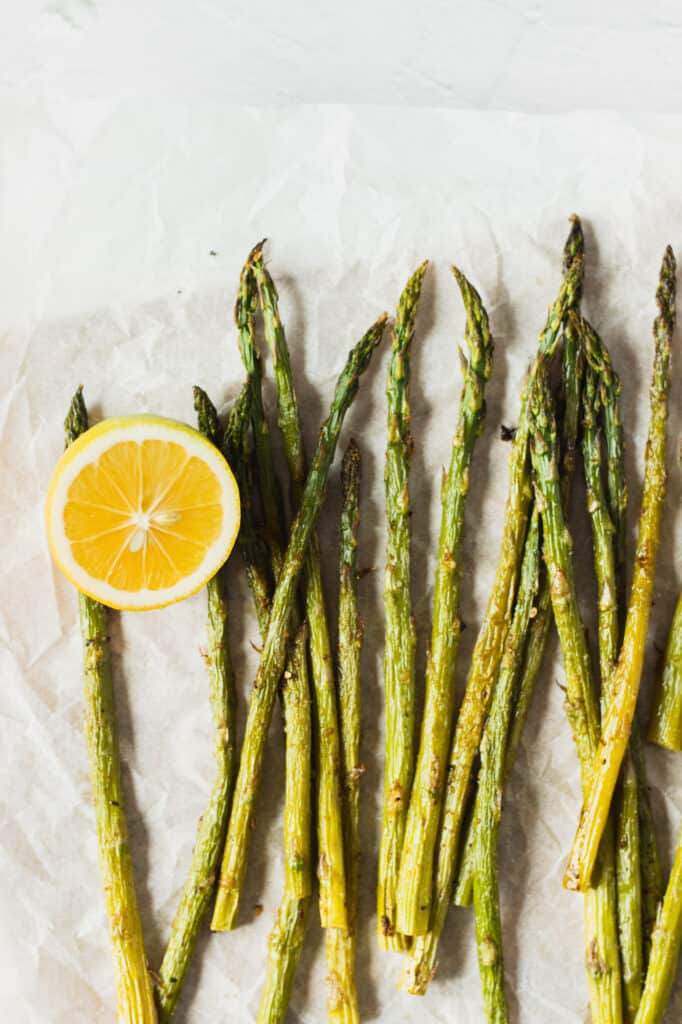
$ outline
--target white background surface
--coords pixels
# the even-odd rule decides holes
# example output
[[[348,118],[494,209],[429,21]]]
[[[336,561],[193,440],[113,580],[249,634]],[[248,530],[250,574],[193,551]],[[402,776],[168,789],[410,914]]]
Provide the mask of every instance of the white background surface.
[[[74,387],[82,382],[94,417],[148,409],[192,421],[191,383],[203,384],[224,404],[238,392],[240,372],[230,314],[240,264],[255,239],[268,235],[311,444],[346,349],[381,309],[393,309],[405,277],[425,255],[433,260],[423,299],[414,363],[414,597],[423,655],[428,626],[440,466],[447,458],[460,379],[455,351],[464,320],[447,265],[455,260],[482,290],[498,344],[485,433],[479,444],[468,511],[460,686],[497,556],[508,452],[498,439],[499,424],[515,421],[519,388],[558,275],[567,214],[583,214],[589,246],[585,309],[603,331],[623,378],[632,507],[638,503],[655,283],[664,243],[682,251],[682,127],[678,52],[682,16],[675,5],[521,4],[430,4],[405,12],[387,4],[234,8],[216,3],[26,3],[19,9],[5,1],[0,57],[0,361],[0,565],[0,763],[2,767],[0,858],[0,1005],[4,1019],[30,1024],[98,1024],[112,1019],[113,993],[81,723],[80,648],[73,593],[49,563],[42,530],[42,496],[61,445],[61,422]],[[112,631],[135,863],[151,962],[158,964],[212,773],[201,647],[205,613],[200,595],[171,611],[113,618]],[[578,808],[577,769],[561,707],[561,665],[547,663],[505,809],[501,868],[508,978],[515,1021],[582,1021],[585,1011],[580,899],[561,890],[560,879]],[[366,695],[361,1000],[365,1020],[480,1021],[482,1017],[469,913],[452,911],[439,974],[425,1001],[394,992],[398,962],[380,955],[373,941],[374,881],[381,764],[381,603],[385,349],[348,419],[366,458],[361,562],[378,568],[363,584]],[[281,738],[275,723],[245,902],[245,926],[233,935],[206,938],[177,1018],[191,1023],[252,1020],[262,977],[266,937],[281,891]],[[645,682],[646,697],[681,581],[678,465],[680,384],[676,372],[672,398],[670,486]],[[653,800],[667,852],[682,813],[679,759],[652,750]],[[323,1020],[324,974],[318,926],[314,924],[298,976],[291,1019]],[[237,559],[233,560],[234,648],[241,681],[242,715],[254,662],[254,625]],[[338,481],[334,475],[322,529],[332,607]],[[580,570],[589,562],[584,523],[577,524]],[[594,599],[584,570],[583,600],[588,618]],[[679,987],[669,1020],[682,1012]]]

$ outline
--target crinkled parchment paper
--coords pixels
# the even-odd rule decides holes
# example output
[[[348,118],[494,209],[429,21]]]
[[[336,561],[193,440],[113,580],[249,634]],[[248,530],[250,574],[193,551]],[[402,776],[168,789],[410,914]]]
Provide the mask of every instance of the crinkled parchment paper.
[[[86,95],[77,103],[50,96],[32,110],[10,110],[3,123],[0,399],[0,588],[0,806],[0,1003],[2,1019],[23,1024],[96,1024],[112,1020],[114,996],[82,729],[81,655],[74,593],[50,562],[43,531],[43,498],[62,445],[61,424],[73,390],[82,382],[93,418],[148,410],[193,422],[191,385],[204,385],[223,408],[235,397],[242,378],[230,313],[241,262],[254,242],[267,235],[272,269],[280,289],[309,448],[348,348],[382,309],[393,310],[402,284],[420,259],[431,258],[414,346],[413,412],[414,596],[423,665],[430,610],[441,467],[447,458],[459,393],[463,310],[448,266],[455,260],[483,292],[497,344],[486,428],[476,452],[466,523],[460,692],[497,557],[507,476],[500,424],[514,425],[521,383],[559,279],[561,251],[571,211],[583,215],[587,240],[586,310],[607,339],[622,377],[632,529],[640,495],[655,288],[664,243],[682,253],[682,118],[544,117],[369,108],[227,109],[222,104],[141,106],[122,91],[115,101]],[[168,611],[111,616],[115,673],[133,851],[150,960],[158,965],[212,777],[207,688],[202,658],[205,600],[201,594]],[[515,1020],[572,1024],[586,1018],[581,899],[562,890],[561,873],[579,810],[577,763],[562,711],[562,669],[553,641],[505,804],[500,867],[509,991]],[[382,766],[381,699],[385,344],[364,382],[344,434],[357,436],[364,458],[360,563],[375,570],[362,580],[361,603],[367,629],[363,660],[363,843],[359,979],[364,1020],[474,1022],[482,1016],[470,911],[451,910],[438,975],[424,1000],[395,992],[399,960],[379,954],[374,939],[374,884]],[[252,1021],[263,975],[266,939],[281,892],[282,734],[276,711],[252,847],[242,925],[236,933],[204,937],[177,1019],[192,1024]],[[682,357],[675,354],[670,435],[670,484],[643,689],[647,706],[659,654],[682,579],[678,463]],[[682,760],[652,749],[647,756],[666,865],[682,813]],[[241,722],[254,670],[258,635],[237,556],[231,563],[232,644],[240,682]],[[324,1020],[322,934],[314,920],[297,978],[291,1020]],[[320,526],[330,613],[334,612],[338,464]],[[576,549],[586,619],[594,621],[589,536],[578,514]],[[682,1014],[679,985],[669,1020]]]

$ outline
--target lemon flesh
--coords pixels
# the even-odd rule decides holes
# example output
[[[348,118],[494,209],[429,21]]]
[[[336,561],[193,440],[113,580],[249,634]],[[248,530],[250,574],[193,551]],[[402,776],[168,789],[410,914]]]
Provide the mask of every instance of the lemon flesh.
[[[138,610],[162,607],[184,599],[204,586],[230,555],[239,530],[240,510],[238,487],[229,466],[219,451],[201,434],[182,423],[151,416],[134,416],[105,420],[84,433],[64,452],[54,471],[48,491],[46,510],[48,541],[56,563],[78,590],[115,609]]]

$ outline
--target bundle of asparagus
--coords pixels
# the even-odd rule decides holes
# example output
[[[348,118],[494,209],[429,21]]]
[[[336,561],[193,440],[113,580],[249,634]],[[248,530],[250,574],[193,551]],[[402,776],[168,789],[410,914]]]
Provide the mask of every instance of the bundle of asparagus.
[[[460,834],[464,820],[475,758],[480,744],[510,625],[530,515],[532,498],[528,453],[530,422],[527,407],[528,391],[543,361],[555,352],[566,314],[580,295],[583,271],[582,234],[577,220],[572,226],[567,247],[569,255],[561,288],[539,339],[539,353],[522,396],[520,417],[512,445],[510,461],[510,479],[501,552],[485,619],[476,641],[466,687],[451,742],[444,798],[438,802],[439,829],[432,863],[426,863],[427,878],[434,877],[433,883],[423,887],[422,898],[425,904],[419,931],[414,938],[400,983],[407,992],[423,995],[434,973],[438,944],[452,896],[456,873]],[[547,616],[539,616],[541,629],[536,630],[535,647],[529,654],[530,678],[527,671],[522,690],[527,706],[536,667],[541,659]]]
[[[636,714],[663,506],[671,339],[675,320],[675,260],[669,247],[663,259],[657,296],[650,426],[631,596],[626,606],[626,492],[619,380],[602,339],[581,312],[585,245],[579,220],[574,216],[564,251],[563,282],[545,324],[524,390],[513,444],[501,551],[485,618],[478,635],[459,712],[454,711],[465,502],[474,450],[485,420],[485,391],[492,369],[493,340],[479,292],[453,267],[466,312],[463,382],[449,466],[443,477],[441,523],[421,728],[416,741],[415,631],[410,594],[410,353],[426,262],[409,278],[398,304],[388,376],[388,429],[385,482],[388,535],[384,594],[386,747],[383,815],[377,896],[379,942],[386,949],[408,952],[400,987],[423,995],[435,971],[438,944],[450,903],[474,906],[477,949],[486,1019],[493,1024],[508,1022],[498,870],[498,841],[504,788],[512,770],[553,620],[557,625],[566,681],[566,712],[579,759],[584,805],[564,884],[584,892],[585,962],[594,1024],[662,1022],[682,939],[682,832],[665,896]],[[174,1013],[219,872],[212,928],[219,932],[236,926],[269,723],[279,694],[285,732],[284,891],[268,946],[267,966],[257,1016],[259,1024],[275,1024],[285,1019],[313,900],[313,860],[316,850],[320,919],[326,933],[328,1020],[352,1024],[360,1020],[355,974],[360,834],[360,649],[363,631],[357,603],[360,453],[352,440],[343,459],[340,537],[338,646],[332,650],[315,529],[343,420],[386,324],[381,316],[354,348],[341,375],[307,475],[298,404],[277,291],[258,244],[250,253],[240,278],[235,317],[246,380],[222,432],[216,409],[202,389],[193,390],[199,430],[229,460],[241,499],[240,550],[263,642],[238,765],[235,737],[235,682],[229,650],[226,580],[222,569],[207,584],[209,696],[215,731],[216,778],[199,825],[193,857],[158,973],[147,969],[126,831],[105,607],[81,594],[80,615],[84,644],[88,736],[101,864],[115,960],[119,1019],[132,1022],[167,1022]],[[582,457],[597,597],[599,687],[595,680],[576,590],[570,524],[570,494],[578,452]],[[682,748],[682,613],[677,605],[649,737],[672,750]],[[259,310],[274,372],[278,420],[288,473],[293,522],[287,523],[264,401],[255,321]],[[76,392],[65,423],[67,446],[88,428],[82,390]],[[561,363],[561,389],[557,400],[551,373]]]

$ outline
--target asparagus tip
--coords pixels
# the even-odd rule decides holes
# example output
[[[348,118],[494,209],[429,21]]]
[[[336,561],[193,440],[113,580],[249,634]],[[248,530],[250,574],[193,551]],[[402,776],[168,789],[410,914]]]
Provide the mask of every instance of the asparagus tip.
[[[428,261],[424,260],[410,277],[404,287],[399,297],[394,328],[394,344],[402,349],[408,346],[412,338],[422,284],[428,265]]]
[[[576,258],[582,258],[584,254],[584,236],[580,219],[576,213],[570,215],[569,220],[570,226],[569,233],[564,246],[563,257],[563,271],[567,272]]]
[[[460,361],[465,372],[470,362],[473,372],[485,381],[489,379],[492,369],[492,361],[494,342],[490,332],[488,316],[478,291],[459,268],[453,264],[451,269],[458,285],[467,316],[466,339],[469,352],[469,362],[460,348]]]
[[[451,270],[457,282],[463,301],[468,313],[472,304],[475,303],[480,306],[481,302],[479,293],[460,268],[453,264]]]
[[[672,247],[667,245],[663,255],[658,288],[656,295],[656,300],[659,312],[659,319],[667,328],[673,329],[675,321],[676,269],[676,260]]]
[[[77,437],[88,429],[88,415],[83,396],[83,385],[79,385],[72,398],[68,413],[64,423],[65,438],[67,446],[71,444]]]
[[[553,413],[553,399],[547,363],[544,358],[538,357],[532,379],[528,400],[532,431],[531,436],[534,444],[539,444],[543,450],[554,450],[555,445],[556,425]]]
[[[262,258],[262,252],[264,247],[268,240],[267,238],[264,238],[257,243],[256,243],[250,252],[245,265],[245,270],[253,265],[253,263]]]
[[[219,446],[220,426],[217,411],[213,403],[207,394],[201,387],[194,385],[193,390],[194,408],[197,414],[198,424],[199,431],[211,441],[214,445]]]
[[[248,379],[243,385],[233,404],[229,414],[223,437],[222,450],[229,463],[233,464],[244,452],[245,448],[248,444],[247,437],[248,423],[251,411],[251,388]]]

